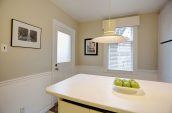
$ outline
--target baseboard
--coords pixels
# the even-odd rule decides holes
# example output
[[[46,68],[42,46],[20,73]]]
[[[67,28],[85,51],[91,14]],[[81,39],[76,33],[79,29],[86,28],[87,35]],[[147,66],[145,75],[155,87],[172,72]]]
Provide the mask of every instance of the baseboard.
[[[53,99],[53,95],[52,97],[52,101],[51,104],[49,104],[40,111],[39,113],[47,113],[47,111],[49,111],[55,104],[56,102],[57,104],[57,99]]]
[[[48,110],[54,106],[51,104],[50,104],[48,105],[39,112],[40,113],[46,113],[48,111],[50,111]]]
[[[49,112],[49,108],[50,109],[54,106],[55,102],[54,104],[50,104],[48,105],[39,112],[40,113],[47,113],[48,110]]]

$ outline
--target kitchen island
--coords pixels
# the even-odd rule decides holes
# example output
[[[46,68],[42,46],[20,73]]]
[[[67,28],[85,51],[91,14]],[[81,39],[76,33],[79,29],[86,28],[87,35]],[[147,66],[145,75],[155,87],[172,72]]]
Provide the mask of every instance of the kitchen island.
[[[172,84],[159,82],[149,81],[139,80],[135,80],[138,81],[140,85],[142,90],[141,93],[135,94],[127,94],[121,93],[113,89],[113,82],[115,78],[116,77],[112,77],[93,75],[83,74],[79,74],[72,77],[51,86],[46,89],[47,92],[53,95],[58,97],[58,102],[59,106],[58,107],[59,113],[172,113]]]

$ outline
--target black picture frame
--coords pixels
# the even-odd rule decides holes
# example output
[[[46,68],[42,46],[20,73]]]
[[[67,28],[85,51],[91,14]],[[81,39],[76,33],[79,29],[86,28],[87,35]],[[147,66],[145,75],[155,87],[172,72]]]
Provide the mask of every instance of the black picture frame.
[[[22,21],[16,19],[12,19],[11,22],[11,46],[14,47],[28,48],[37,49],[41,49],[41,42],[42,28],[32,25]],[[27,44],[24,45],[24,46],[20,44],[15,44],[16,39],[17,41],[17,36],[15,35],[17,35],[15,28],[16,30],[16,24],[14,23],[18,22],[19,25],[19,23],[27,26],[25,27],[21,26],[25,29],[27,29],[28,26],[30,26],[30,29],[27,30],[31,30],[28,32],[32,32],[30,31],[35,32],[36,32],[36,41],[40,41],[39,42],[35,48],[35,46],[31,46],[31,43],[29,47]],[[32,30],[31,28],[38,29],[36,30]],[[28,42],[24,42],[26,43]]]
[[[88,39],[84,39],[84,55],[88,55],[97,56],[98,54],[98,43],[94,42],[91,42],[92,38],[86,38]],[[91,50],[94,52],[88,51],[88,45],[89,47],[88,43],[91,44],[93,44],[93,48],[91,48],[96,50]]]

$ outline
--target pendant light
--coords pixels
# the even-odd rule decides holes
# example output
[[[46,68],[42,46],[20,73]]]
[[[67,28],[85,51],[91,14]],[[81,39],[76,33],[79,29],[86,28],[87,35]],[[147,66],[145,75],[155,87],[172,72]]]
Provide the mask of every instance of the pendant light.
[[[114,20],[111,20],[110,13],[111,15],[111,0],[109,0],[109,19],[104,21],[103,24],[104,27],[105,25],[104,30],[104,35],[99,37],[93,38],[92,40],[93,42],[102,43],[122,43],[126,41],[127,39],[128,38],[120,35],[115,34],[115,32],[116,24]]]

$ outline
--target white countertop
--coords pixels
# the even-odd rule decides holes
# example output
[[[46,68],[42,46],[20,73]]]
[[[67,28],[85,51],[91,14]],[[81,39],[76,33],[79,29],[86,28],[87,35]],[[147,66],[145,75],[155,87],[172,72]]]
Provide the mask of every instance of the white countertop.
[[[131,95],[119,93],[113,90],[112,85],[115,78],[114,77],[100,76],[84,74],[79,74],[74,76],[56,84],[51,86],[46,89],[47,92],[61,98],[67,99],[73,101],[92,106],[97,107],[108,110],[121,113],[172,113],[172,84],[157,82],[149,81],[137,80],[139,83],[144,92],[143,94],[139,95],[140,94],[132,95]]]

